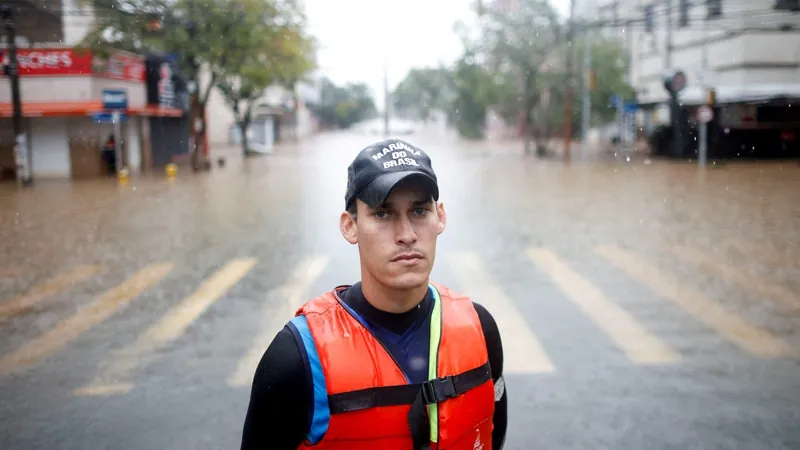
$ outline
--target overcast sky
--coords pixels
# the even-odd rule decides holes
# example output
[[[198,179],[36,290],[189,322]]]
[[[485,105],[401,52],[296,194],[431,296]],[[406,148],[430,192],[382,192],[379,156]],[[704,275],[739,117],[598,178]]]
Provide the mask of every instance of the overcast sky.
[[[390,87],[399,82],[412,67],[436,65],[439,61],[449,63],[459,56],[462,46],[453,30],[454,23],[458,20],[472,17],[470,6],[475,0],[304,0],[311,33],[319,40],[322,47],[318,56],[321,71],[337,84],[349,81],[363,81],[371,86],[379,108],[383,103],[382,94],[384,62],[388,64]],[[552,4],[563,14],[567,13],[569,0],[551,0]]]

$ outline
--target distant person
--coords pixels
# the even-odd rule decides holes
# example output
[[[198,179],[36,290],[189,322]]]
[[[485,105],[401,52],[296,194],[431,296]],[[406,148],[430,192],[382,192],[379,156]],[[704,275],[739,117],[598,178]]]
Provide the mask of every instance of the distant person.
[[[503,379],[503,352],[497,324],[485,308],[442,285],[429,283],[439,235],[444,231],[447,218],[429,156],[409,143],[393,139],[375,143],[360,152],[348,168],[345,210],[340,217],[340,231],[347,242],[358,245],[362,280],[352,285],[339,286],[303,305],[267,348],[256,371],[243,430],[241,450],[285,450],[303,448],[362,450],[405,450],[420,449],[491,450],[503,447],[507,425],[507,396]]]
[[[112,133],[108,138],[102,149],[102,159],[106,166],[107,171],[112,174],[116,172],[116,148],[115,137]]]

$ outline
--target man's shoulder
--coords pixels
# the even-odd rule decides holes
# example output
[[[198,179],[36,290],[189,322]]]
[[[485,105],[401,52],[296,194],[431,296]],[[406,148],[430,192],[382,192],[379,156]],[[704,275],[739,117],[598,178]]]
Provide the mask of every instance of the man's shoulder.
[[[350,286],[337,286],[336,288],[322,293],[310,298],[296,310],[295,314],[322,313],[337,303],[335,292],[339,290]]]

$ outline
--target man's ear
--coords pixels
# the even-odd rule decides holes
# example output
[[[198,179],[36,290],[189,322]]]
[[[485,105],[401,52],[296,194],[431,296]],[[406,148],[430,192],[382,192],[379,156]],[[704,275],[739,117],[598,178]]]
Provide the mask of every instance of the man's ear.
[[[355,218],[348,212],[344,210],[340,217],[340,230],[345,240],[352,244],[357,244],[358,241],[357,236],[357,226]]]
[[[447,221],[447,215],[444,206],[443,202],[437,202],[436,209],[438,221],[438,228],[439,226],[438,234],[441,234],[445,230]]]

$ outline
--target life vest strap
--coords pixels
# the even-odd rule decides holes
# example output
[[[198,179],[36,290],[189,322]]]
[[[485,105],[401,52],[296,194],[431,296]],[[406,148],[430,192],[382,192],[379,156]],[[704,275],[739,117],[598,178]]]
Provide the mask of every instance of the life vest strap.
[[[363,410],[368,408],[406,405],[412,405],[419,396],[423,405],[441,402],[449,398],[453,398],[481,385],[491,379],[491,371],[488,363],[459,374],[426,381],[422,383],[369,388],[360,390],[328,395],[329,410],[333,414]]]

